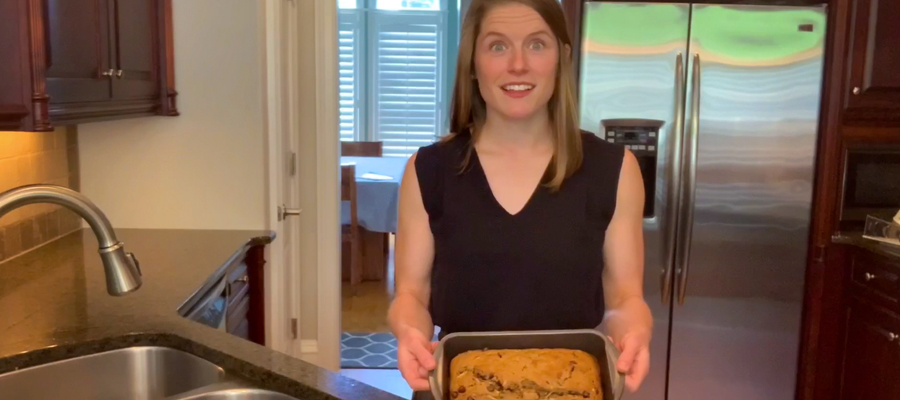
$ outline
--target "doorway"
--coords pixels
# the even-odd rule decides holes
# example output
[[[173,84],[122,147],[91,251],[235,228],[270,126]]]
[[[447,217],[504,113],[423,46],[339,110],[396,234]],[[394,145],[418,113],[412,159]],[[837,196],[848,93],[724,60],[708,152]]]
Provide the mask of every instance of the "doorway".
[[[403,397],[409,397],[411,391],[397,369],[396,342],[387,321],[387,312],[394,293],[394,238],[397,228],[400,183],[409,158],[421,147],[435,142],[447,131],[449,104],[458,47],[460,2],[456,0],[333,0],[338,9],[339,138],[340,144],[342,249],[341,322],[341,369],[344,374]]]

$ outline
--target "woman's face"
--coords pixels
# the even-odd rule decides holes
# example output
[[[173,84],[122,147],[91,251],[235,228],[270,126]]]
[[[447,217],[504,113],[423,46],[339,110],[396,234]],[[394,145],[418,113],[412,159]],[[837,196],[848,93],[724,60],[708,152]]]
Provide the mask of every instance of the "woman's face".
[[[527,119],[541,112],[547,112],[547,105],[554,92],[555,81],[559,52],[556,38],[547,24],[537,12],[526,5],[512,3],[494,7],[484,16],[479,35],[476,39],[474,55],[475,74],[480,91],[490,113],[500,113],[506,119]]]

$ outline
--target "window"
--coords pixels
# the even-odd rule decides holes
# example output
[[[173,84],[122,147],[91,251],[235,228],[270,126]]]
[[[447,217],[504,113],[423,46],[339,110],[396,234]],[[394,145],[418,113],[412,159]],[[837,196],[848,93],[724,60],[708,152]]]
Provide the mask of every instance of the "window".
[[[434,142],[447,129],[446,104],[453,68],[449,68],[448,45],[448,33],[450,0],[337,0],[339,8],[338,23],[339,27],[340,139],[345,141],[356,140],[383,141],[384,156],[408,157],[420,147]]]
[[[441,9],[439,0],[377,0],[376,8],[383,10],[425,10],[440,11]]]

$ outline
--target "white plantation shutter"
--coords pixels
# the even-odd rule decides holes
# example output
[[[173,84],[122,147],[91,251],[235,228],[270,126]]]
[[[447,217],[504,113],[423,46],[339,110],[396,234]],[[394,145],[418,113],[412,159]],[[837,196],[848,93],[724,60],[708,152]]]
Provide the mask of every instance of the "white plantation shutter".
[[[444,35],[444,13],[437,11],[370,11],[368,25],[369,81],[368,85],[371,139],[383,142],[383,151],[385,156],[409,157],[420,147],[433,143],[438,136],[444,114],[441,85],[443,73]]]
[[[365,82],[360,78],[364,75],[362,62],[365,58],[362,54],[364,50],[363,42],[364,10],[339,10],[338,14],[339,66],[339,128],[340,140],[345,141],[363,140],[361,129],[363,102],[362,89]]]

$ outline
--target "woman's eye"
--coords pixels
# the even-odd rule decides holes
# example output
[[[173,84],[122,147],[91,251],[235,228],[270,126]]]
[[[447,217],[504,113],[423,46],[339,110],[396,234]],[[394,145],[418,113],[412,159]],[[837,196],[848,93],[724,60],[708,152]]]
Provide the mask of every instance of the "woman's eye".
[[[545,48],[544,43],[539,41],[534,41],[536,42],[532,42],[531,47],[532,50],[541,50]]]
[[[505,50],[505,46],[501,43],[495,43],[490,46],[491,51],[493,51],[497,52]]]

